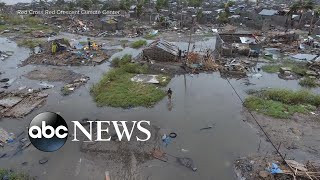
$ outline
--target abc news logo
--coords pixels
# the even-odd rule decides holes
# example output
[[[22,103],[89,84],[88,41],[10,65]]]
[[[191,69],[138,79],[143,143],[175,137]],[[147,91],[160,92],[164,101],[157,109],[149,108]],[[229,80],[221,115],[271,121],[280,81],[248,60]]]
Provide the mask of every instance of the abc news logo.
[[[30,123],[28,132],[30,141],[38,150],[46,152],[51,152],[59,150],[66,142],[68,138],[68,127],[66,121],[59,115],[55,113],[51,112],[45,112],[36,116]],[[104,141],[111,141],[111,136],[107,138],[102,137],[102,132],[109,133],[109,128],[102,129],[102,125],[106,125],[109,126],[113,125],[116,132],[117,138],[120,142],[126,135],[127,140],[131,141],[134,128],[136,128],[147,136],[146,138],[140,138],[136,135],[136,141],[148,141],[151,137],[151,132],[141,125],[144,123],[150,126],[150,121],[132,121],[133,125],[130,131],[127,126],[126,121],[87,121],[89,124],[89,131],[80,123],[77,121],[71,121],[73,125],[74,133],[74,137],[72,141],[79,141],[77,137],[79,130],[88,140],[83,142]],[[93,133],[93,127],[92,129],[94,123],[96,123],[96,128],[97,132]],[[96,134],[97,134],[96,139],[93,139],[93,134]],[[122,127],[122,131],[120,127]]]

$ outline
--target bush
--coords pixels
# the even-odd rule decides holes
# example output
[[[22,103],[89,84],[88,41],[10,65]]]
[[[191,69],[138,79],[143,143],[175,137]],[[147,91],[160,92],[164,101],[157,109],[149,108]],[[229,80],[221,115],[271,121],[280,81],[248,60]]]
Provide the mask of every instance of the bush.
[[[138,64],[134,63],[127,63],[129,64],[122,65],[120,68],[124,71],[128,73],[137,74],[142,74],[147,72],[147,66],[142,66]]]
[[[2,169],[0,169],[0,179],[6,179],[7,176],[9,180],[34,180],[34,178],[32,178],[28,175],[24,173],[17,173],[10,170]]]
[[[118,57],[114,58],[111,63],[111,66],[116,67],[121,67],[121,66],[126,64],[132,61],[132,56],[130,55],[126,55],[128,54],[124,55],[121,59]]]
[[[307,78],[305,78],[301,80],[300,79],[299,84],[304,87],[308,87],[313,88],[318,86],[318,84],[315,79]]]
[[[147,41],[143,40],[139,40],[134,42],[131,44],[131,47],[137,49],[143,46],[147,45]]]
[[[18,46],[21,46],[31,48],[31,49],[36,47],[40,45],[38,44],[40,44],[44,41],[36,40],[25,40],[27,39],[23,40],[19,42],[18,41]]]

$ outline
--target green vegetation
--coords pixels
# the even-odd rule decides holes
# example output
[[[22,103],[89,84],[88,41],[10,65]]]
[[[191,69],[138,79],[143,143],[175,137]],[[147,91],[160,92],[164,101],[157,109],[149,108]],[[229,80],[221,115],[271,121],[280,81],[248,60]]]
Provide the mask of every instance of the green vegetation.
[[[147,41],[143,40],[139,40],[134,42],[131,44],[131,47],[137,49],[143,46],[147,45]]]
[[[159,75],[157,79],[160,83],[159,84],[159,85],[164,87],[168,85],[171,80],[171,77],[166,75]]]
[[[131,62],[131,60],[132,56],[127,54],[125,55],[121,58],[117,57],[112,60],[111,65],[113,67],[120,67]]]
[[[196,7],[200,7],[203,1],[204,0],[188,0],[188,5],[191,6]]]
[[[218,21],[223,24],[224,23],[228,23],[229,21],[229,14],[226,12],[220,12],[218,17]]]
[[[10,30],[15,28],[19,28],[23,26],[22,30],[20,31],[23,33],[30,33],[33,31],[38,31],[40,30],[46,32],[51,32],[50,27],[44,24],[42,19],[40,18],[30,16],[26,16],[23,18],[19,17],[21,16],[7,15],[1,15],[1,18],[2,22],[0,26],[0,30],[6,30],[6,29]]]
[[[152,40],[156,39],[157,35],[152,34],[148,34],[144,36],[145,39]]]
[[[283,89],[272,89],[266,90],[259,91],[255,93],[251,96],[246,99],[243,105],[249,109],[249,110],[254,111],[276,118],[289,118],[295,113],[307,113],[316,109],[320,104],[320,95],[315,95],[307,91],[295,91]]]
[[[44,41],[36,40],[29,40],[25,39],[23,40],[18,42],[18,46],[21,46],[26,47],[32,49],[38,46],[40,45],[38,44],[40,44]]]
[[[290,61],[285,61],[285,62],[281,64],[277,64],[265,65],[261,67],[263,71],[267,72],[268,73],[277,73],[281,67],[288,67],[292,69],[292,73],[293,72],[299,75],[303,76],[307,73],[305,72],[309,69],[305,66],[305,64],[298,63]]]
[[[135,63],[131,63],[131,55],[126,55],[121,58],[117,58],[113,59],[112,65],[117,68],[111,70],[103,76],[99,83],[93,86],[91,90],[91,93],[98,105],[102,106],[106,106],[126,108],[135,107],[139,106],[148,107],[152,106],[159,101],[166,95],[165,91],[161,90],[158,86],[151,84],[146,84],[134,82],[131,81],[131,78],[137,74],[142,74],[147,73],[149,67],[140,65]],[[160,85],[166,85],[170,80],[170,78],[166,78],[166,81],[160,81]],[[161,80],[162,80],[164,76],[160,76]]]
[[[156,6],[155,7],[158,13],[160,10],[161,9],[165,7],[168,7],[169,3],[169,1],[167,0],[157,0],[156,2]]]
[[[80,7],[81,7],[86,10],[89,10],[93,5],[93,4],[92,0],[79,0],[78,2]]]
[[[29,175],[22,173],[16,173],[10,170],[2,169],[0,169],[0,179],[6,179],[4,178],[8,177],[8,180],[30,180],[35,179],[30,177],[29,176]]]
[[[262,57],[266,60],[267,60],[271,62],[275,62],[275,60],[270,56],[263,55],[265,56]]]
[[[304,87],[308,87],[313,88],[319,86],[319,85],[316,80],[316,79],[309,78],[305,78],[301,80],[300,79],[299,84]]]

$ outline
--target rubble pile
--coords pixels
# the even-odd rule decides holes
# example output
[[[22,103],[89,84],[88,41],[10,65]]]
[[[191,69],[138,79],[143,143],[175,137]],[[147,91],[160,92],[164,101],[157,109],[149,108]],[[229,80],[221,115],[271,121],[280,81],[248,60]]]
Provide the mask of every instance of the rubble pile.
[[[64,66],[69,65],[73,66],[90,65],[96,65],[101,63],[109,57],[104,51],[99,49],[100,48],[94,49],[88,49],[88,47],[79,44],[79,46],[75,47],[70,47],[70,44],[65,40],[55,40],[58,44],[58,52],[54,53],[52,51],[52,42],[48,42],[44,44],[41,44],[40,51],[39,53],[34,53],[27,59],[22,63],[22,67],[28,64],[42,64],[47,65]]]
[[[313,163],[309,161],[305,164],[300,163],[294,160],[285,160],[285,163],[279,156],[266,155],[268,156],[252,156],[247,158],[243,158],[236,160],[235,165],[236,173],[239,179],[243,179],[244,178],[249,180],[264,179],[268,180],[281,179],[298,179],[303,180],[318,179],[320,176],[320,167],[316,167]]]
[[[61,91],[63,95],[68,95],[72,93],[77,89],[86,83],[89,79],[89,77],[81,77],[81,78],[73,80],[73,81],[65,85],[61,88]]]
[[[36,108],[40,106],[46,101],[46,97],[49,95],[45,93],[43,93],[39,90],[27,89],[24,90],[15,92],[4,92],[0,94],[0,117],[22,118],[23,117],[27,115],[31,112]]]

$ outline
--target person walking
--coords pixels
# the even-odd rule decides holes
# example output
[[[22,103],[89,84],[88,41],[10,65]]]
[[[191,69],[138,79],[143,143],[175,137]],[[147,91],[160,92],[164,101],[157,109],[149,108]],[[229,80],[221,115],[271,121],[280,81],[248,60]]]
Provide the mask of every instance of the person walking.
[[[169,100],[171,100],[173,91],[172,91],[170,87],[168,91],[167,92],[167,93]]]
[[[57,51],[57,47],[58,49],[57,44],[56,42],[52,42],[52,54],[55,55]]]

